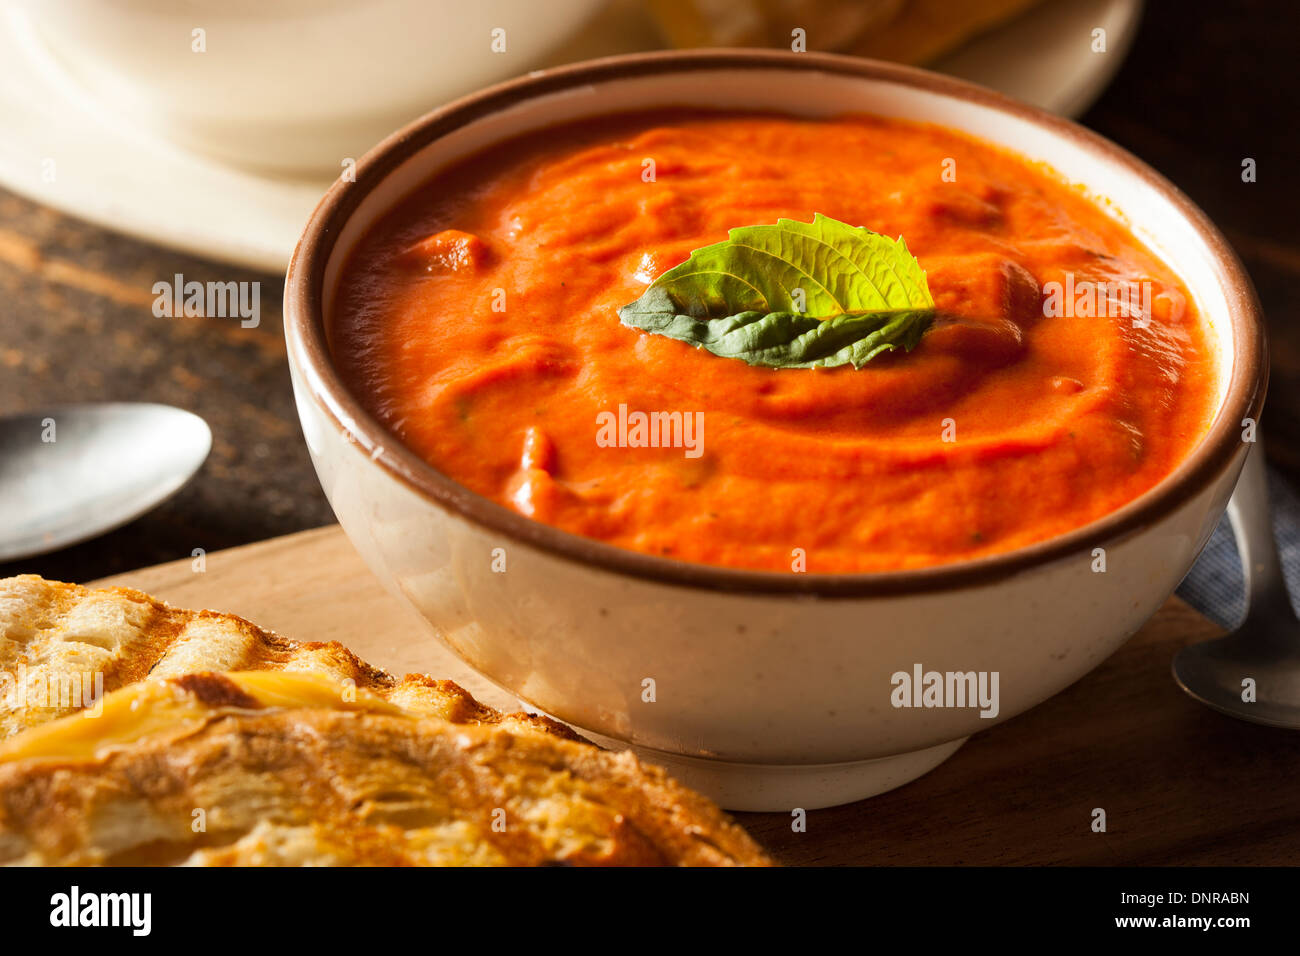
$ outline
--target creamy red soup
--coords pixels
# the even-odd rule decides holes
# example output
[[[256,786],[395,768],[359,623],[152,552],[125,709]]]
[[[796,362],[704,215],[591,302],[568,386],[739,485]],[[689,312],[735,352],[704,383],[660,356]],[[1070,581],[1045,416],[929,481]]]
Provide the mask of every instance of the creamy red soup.
[[[435,176],[367,232],[344,268],[329,325],[332,356],[350,388],[409,448],[457,482],[534,520],[636,551],[722,566],[816,572],[870,572],[932,566],[1015,549],[1091,523],[1148,490],[1173,470],[1208,429],[1217,391],[1214,354],[1193,302],[1179,278],[1102,207],[1043,167],[950,129],[861,115],[829,119],[677,112],[609,117],[506,143]],[[738,226],[811,219],[819,213],[905,241],[926,273],[939,315],[912,351],[882,354],[860,368],[764,368],[623,325],[617,313],[659,275]]]

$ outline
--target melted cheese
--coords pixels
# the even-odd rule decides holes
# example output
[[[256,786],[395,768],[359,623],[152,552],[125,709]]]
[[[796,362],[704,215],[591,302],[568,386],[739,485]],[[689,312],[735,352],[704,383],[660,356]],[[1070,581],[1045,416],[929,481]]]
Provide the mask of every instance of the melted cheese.
[[[0,744],[0,763],[29,759],[82,761],[102,759],[111,752],[144,739],[162,735],[185,736],[224,714],[260,709],[323,709],[372,712],[400,716],[414,716],[370,693],[319,674],[278,671],[249,671],[199,676],[217,690],[227,681],[236,699],[241,691],[254,706],[206,703],[188,683],[173,679],[157,679],[138,682],[105,696],[99,706],[27,730]]]

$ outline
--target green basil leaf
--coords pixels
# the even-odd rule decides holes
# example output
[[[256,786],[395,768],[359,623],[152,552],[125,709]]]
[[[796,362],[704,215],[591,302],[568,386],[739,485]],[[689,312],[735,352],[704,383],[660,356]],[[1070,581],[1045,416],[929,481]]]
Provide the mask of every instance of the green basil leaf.
[[[683,341],[718,355],[762,366],[799,368],[853,365],[856,369],[883,351],[914,348],[933,318],[934,306],[923,271],[904,243],[818,214],[810,224],[782,218],[775,224],[730,229],[728,241],[695,250],[686,261],[655,279],[640,298],[618,310],[623,324]]]

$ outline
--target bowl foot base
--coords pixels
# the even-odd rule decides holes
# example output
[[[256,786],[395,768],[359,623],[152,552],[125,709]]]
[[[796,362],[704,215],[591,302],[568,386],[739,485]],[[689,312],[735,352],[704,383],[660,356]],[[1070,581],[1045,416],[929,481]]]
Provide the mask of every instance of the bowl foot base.
[[[676,780],[709,797],[725,809],[740,812],[790,812],[796,808],[810,810],[840,805],[865,799],[905,785],[929,772],[955,753],[968,738],[963,738],[924,749],[875,759],[819,765],[780,764],[749,764],[686,756],[635,746],[630,747],[640,759],[664,767]],[[616,749],[628,748],[628,744],[575,728],[601,745]]]

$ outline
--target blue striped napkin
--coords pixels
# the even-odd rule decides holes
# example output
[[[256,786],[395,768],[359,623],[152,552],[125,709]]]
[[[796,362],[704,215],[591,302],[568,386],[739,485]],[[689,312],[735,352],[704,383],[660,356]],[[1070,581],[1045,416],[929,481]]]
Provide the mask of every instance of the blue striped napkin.
[[[1208,618],[1226,629],[1234,627],[1244,618],[1245,602],[1243,574],[1231,526],[1225,514],[1206,547],[1178,589],[1177,594]],[[1287,480],[1270,467],[1269,472],[1269,491],[1273,514],[1273,526],[1289,591],[1293,595],[1300,593],[1300,496]]]

